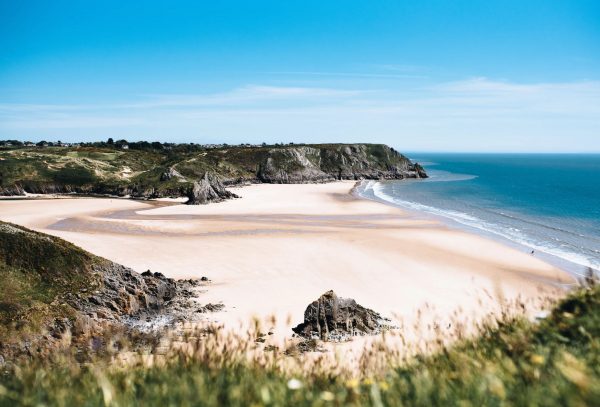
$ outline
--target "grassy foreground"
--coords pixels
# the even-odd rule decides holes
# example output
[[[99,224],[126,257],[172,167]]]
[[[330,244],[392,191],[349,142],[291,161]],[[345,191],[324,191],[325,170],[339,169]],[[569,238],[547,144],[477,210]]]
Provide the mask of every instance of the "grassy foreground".
[[[255,343],[250,339],[237,344],[215,340],[208,335],[189,346],[174,351],[160,363],[143,363],[144,357],[139,357],[139,363],[119,364],[114,354],[97,355],[95,363],[81,364],[67,351],[55,355],[52,359],[33,359],[12,367],[5,367],[0,380],[0,405],[122,406],[133,405],[183,406],[310,405],[415,405],[420,406],[443,405],[477,406],[484,405],[571,406],[600,405],[600,287],[594,285],[573,292],[556,306],[548,317],[536,323],[520,318],[508,317],[491,327],[483,328],[476,339],[466,340],[428,356],[423,355],[401,362],[389,360],[374,373],[341,374],[333,367],[315,365],[315,369],[301,369],[302,362],[283,367],[286,360],[295,359],[278,352],[266,352],[261,356],[247,357]]]

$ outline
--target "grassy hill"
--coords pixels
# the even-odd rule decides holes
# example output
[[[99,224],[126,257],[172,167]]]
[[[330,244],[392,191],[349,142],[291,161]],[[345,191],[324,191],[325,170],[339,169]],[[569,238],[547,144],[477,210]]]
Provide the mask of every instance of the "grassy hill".
[[[0,222],[0,351],[5,347],[18,341],[27,340],[39,335],[44,328],[50,327],[56,320],[72,318],[75,314],[75,309],[61,299],[70,293],[78,293],[82,290],[92,291],[100,286],[100,277],[94,270],[94,265],[99,264],[102,260],[61,239],[29,230],[16,225]]]

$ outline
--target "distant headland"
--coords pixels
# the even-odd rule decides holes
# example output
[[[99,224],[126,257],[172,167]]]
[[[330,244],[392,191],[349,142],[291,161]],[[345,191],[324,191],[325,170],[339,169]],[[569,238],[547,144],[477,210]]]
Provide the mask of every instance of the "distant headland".
[[[244,144],[232,146],[225,144],[179,144],[141,141],[135,142],[109,139],[105,142],[71,143],[41,141],[37,143],[10,140],[0,141],[0,158],[3,170],[0,174],[0,195],[63,194],[67,193],[124,196],[139,198],[189,197],[190,204],[201,204],[235,197],[224,187],[252,183],[319,183],[340,180],[426,178],[427,174],[421,166],[387,145],[379,144],[291,144],[260,145]]]

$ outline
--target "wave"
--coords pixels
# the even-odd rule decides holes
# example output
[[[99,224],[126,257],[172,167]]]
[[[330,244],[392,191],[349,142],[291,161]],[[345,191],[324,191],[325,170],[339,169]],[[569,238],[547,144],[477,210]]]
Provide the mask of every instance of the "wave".
[[[493,223],[463,212],[452,210],[439,208],[415,202],[403,200],[388,194],[383,190],[383,185],[377,181],[369,181],[363,185],[359,190],[359,195],[368,198],[365,194],[371,192],[375,198],[393,205],[450,219],[462,225],[473,228],[496,235],[532,249],[557,257],[564,260],[585,267],[591,267],[595,269],[600,269],[600,262],[585,255],[571,250],[565,250],[563,247],[567,246],[576,247],[558,239],[554,239],[560,243],[562,247],[557,247],[547,244],[550,242],[543,242],[537,241],[532,237],[525,234],[518,227],[510,226],[504,226]],[[521,221],[542,227],[572,234],[572,232],[561,229],[550,227],[546,225],[526,220],[502,213],[496,213],[494,214]]]
[[[428,170],[428,176],[430,177],[419,181],[420,182],[447,182],[462,181],[471,180],[477,178],[476,175],[456,173],[440,170]]]

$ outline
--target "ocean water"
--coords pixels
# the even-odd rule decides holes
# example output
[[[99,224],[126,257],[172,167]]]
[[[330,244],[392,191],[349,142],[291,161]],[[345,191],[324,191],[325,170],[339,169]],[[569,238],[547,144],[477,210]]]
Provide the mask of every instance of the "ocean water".
[[[510,242],[524,250],[532,251],[577,275],[583,275],[589,267],[600,270],[600,155],[468,154],[414,154],[410,157],[424,166],[431,178],[424,180],[365,182],[358,191],[361,195],[445,219],[452,225]]]

